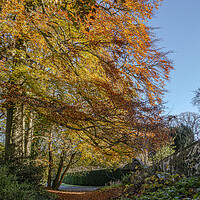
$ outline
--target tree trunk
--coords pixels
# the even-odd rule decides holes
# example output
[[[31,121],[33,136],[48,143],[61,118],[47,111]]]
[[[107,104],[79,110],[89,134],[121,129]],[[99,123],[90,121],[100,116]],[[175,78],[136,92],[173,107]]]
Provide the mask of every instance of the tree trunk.
[[[33,126],[34,115],[32,111],[30,111],[28,116],[27,129],[25,136],[25,158],[30,159],[31,159],[31,148],[33,137],[33,135],[34,127],[33,129],[34,124]]]
[[[7,163],[7,161],[23,159],[25,151],[24,150],[24,108],[23,104],[19,103],[17,104],[13,104],[8,108],[7,109],[6,131],[5,153],[5,159]]]
[[[13,121],[13,118],[14,106],[12,105],[11,104],[9,108],[7,108],[7,112],[6,127],[6,133],[5,148],[5,161],[8,161],[10,158],[12,152],[11,151],[11,133]]]
[[[61,153],[63,154],[61,155],[59,165],[56,176],[53,182],[52,187],[53,190],[57,190],[58,189],[57,185],[58,187],[60,176],[61,176],[64,165],[65,155],[66,157],[65,153]]]
[[[49,163],[48,174],[47,187],[51,188],[49,187],[51,187],[52,176],[53,162],[52,147],[52,131],[53,127],[51,127],[49,135],[48,149],[49,153]]]
[[[56,182],[54,179],[55,183],[53,183],[52,188],[54,190],[58,190],[58,189],[62,183],[63,180],[67,172],[72,164],[74,158],[76,154],[77,153],[73,153],[70,158],[69,162],[65,169],[63,173],[62,173],[64,162],[62,162],[63,166],[62,164],[62,169],[60,172],[59,168],[56,176]]]
[[[61,185],[66,174],[72,164],[73,160],[75,156],[75,153],[71,155],[70,160],[63,173],[62,174],[62,175],[59,182],[57,186],[57,190],[58,189],[60,185]]]

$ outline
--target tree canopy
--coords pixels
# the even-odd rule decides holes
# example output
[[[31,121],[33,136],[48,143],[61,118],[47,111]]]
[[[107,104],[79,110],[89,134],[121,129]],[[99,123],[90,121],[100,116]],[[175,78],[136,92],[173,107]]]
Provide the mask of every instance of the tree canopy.
[[[123,1],[111,0],[96,1],[92,0],[59,0],[3,0],[0,4],[0,83],[2,90],[2,107],[7,108],[20,103],[29,106],[36,112],[66,128],[74,131],[81,137],[88,137],[87,141],[102,149],[109,148],[113,149],[118,145],[125,151],[121,144],[125,144],[138,150],[144,142],[144,138],[155,140],[156,136],[160,139],[165,137],[160,119],[161,108],[165,85],[165,81],[169,79],[169,73],[172,68],[171,63],[166,56],[167,52],[163,52],[154,45],[156,39],[151,29],[148,25],[148,21],[152,16],[154,11],[162,1],[146,0],[127,0]]]

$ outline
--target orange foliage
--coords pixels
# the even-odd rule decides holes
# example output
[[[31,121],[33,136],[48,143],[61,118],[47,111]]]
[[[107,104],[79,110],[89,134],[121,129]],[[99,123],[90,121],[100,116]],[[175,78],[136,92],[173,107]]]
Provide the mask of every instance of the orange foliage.
[[[158,134],[160,108],[166,79],[167,81],[172,67],[165,53],[157,49],[154,43],[155,37],[148,25],[148,21],[152,16],[154,10],[158,8],[161,0],[154,1],[144,0],[110,0],[96,1],[92,0],[66,1],[47,0],[43,1],[32,0],[4,0],[0,5],[1,10],[0,17],[0,66],[0,84],[2,88],[4,106],[8,107],[11,102],[20,101],[30,105],[37,111],[51,120],[76,131],[80,131],[89,137],[90,141],[100,148],[114,148],[114,144],[119,146],[124,143],[138,150],[144,141],[139,138],[150,137],[151,133]],[[142,137],[137,133],[145,133]]]

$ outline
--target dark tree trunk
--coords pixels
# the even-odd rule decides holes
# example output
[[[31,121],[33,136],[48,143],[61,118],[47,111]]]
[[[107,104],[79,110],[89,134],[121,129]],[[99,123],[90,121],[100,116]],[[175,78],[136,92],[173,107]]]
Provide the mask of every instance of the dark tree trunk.
[[[11,156],[11,134],[13,119],[14,106],[12,105],[11,104],[9,108],[7,108],[7,112],[6,127],[6,133],[5,148],[5,161],[9,161],[9,160]]]
[[[59,164],[56,176],[52,184],[52,188],[53,190],[57,190],[58,189],[57,185],[58,187],[59,180],[62,173],[62,172],[64,165],[65,156],[66,156],[63,152],[62,155],[61,155]]]
[[[47,187],[51,188],[49,187],[51,187],[52,176],[53,162],[52,147],[52,130],[53,128],[50,129],[49,138],[48,149],[49,155],[49,159],[48,174]]]
[[[62,183],[65,176],[67,172],[72,164],[73,160],[75,156],[75,153],[71,155],[70,160],[63,173],[62,174],[58,184],[56,188],[56,191]]]
[[[56,177],[54,180],[52,187],[53,190],[58,190],[58,189],[62,183],[63,180],[66,174],[73,162],[74,156],[75,158],[76,153],[73,153],[71,156],[69,161],[66,167],[65,168],[64,172],[62,174],[62,171],[64,167],[64,161],[62,156],[59,164],[59,167],[57,172]]]

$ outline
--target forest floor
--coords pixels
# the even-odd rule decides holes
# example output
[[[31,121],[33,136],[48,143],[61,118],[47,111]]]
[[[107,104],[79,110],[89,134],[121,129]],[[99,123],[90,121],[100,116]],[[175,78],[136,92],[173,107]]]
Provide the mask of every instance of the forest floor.
[[[118,188],[107,189],[101,190],[95,190],[88,192],[81,192],[63,191],[55,191],[49,190],[50,192],[55,193],[60,197],[56,200],[109,200],[117,198],[121,194],[123,193],[123,189],[118,187]]]

